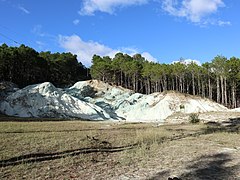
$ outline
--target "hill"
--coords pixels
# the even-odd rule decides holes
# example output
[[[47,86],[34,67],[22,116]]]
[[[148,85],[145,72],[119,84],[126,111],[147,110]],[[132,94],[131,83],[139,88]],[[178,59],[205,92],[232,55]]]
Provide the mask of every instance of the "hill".
[[[227,111],[229,110],[225,107],[208,99],[190,95],[178,93],[173,91],[167,91],[160,93],[155,93],[148,95],[141,94],[118,86],[112,86],[109,84],[96,80],[91,80],[89,81],[82,81],[78,82],[71,87],[64,89],[56,88],[53,84],[46,82],[41,84],[31,85],[11,93],[3,99],[0,105],[1,113],[12,116],[25,117],[36,117],[67,118],[78,118],[90,120],[124,120],[134,122],[165,122],[166,118],[177,113],[185,114],[223,111]]]

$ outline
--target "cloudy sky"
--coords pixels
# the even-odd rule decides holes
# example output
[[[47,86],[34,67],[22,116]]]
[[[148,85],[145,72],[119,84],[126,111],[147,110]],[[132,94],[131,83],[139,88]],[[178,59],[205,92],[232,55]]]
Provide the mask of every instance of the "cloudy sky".
[[[94,54],[105,56],[114,56],[116,52],[121,52],[130,54],[141,53],[147,60],[163,63],[170,63],[181,58],[203,62],[210,61],[217,55],[223,55],[228,57],[235,56],[240,57],[240,51],[239,47],[240,37],[240,0],[33,0],[0,0],[0,44],[5,43],[11,46],[17,46],[21,43],[32,47],[38,51],[65,52],[71,52],[78,55],[78,59],[88,67],[91,63],[91,59]]]

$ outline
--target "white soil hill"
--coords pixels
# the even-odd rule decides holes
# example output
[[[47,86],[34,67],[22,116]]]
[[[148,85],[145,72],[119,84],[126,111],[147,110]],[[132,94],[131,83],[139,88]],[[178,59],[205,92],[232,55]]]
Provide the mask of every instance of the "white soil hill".
[[[1,101],[6,97],[12,93],[18,90],[18,88],[16,84],[6,81],[2,81],[4,82],[0,82],[0,101]]]
[[[167,117],[173,114],[178,112],[185,113],[198,113],[216,111],[225,111],[228,109],[223,106],[214,102],[210,101],[210,100],[183,94],[174,92],[168,92],[166,93],[157,93],[146,95],[141,96],[137,99],[132,100],[132,97],[129,98],[130,102],[135,102],[132,105],[121,108],[117,110],[117,113],[125,116],[127,120],[132,121],[155,121],[164,122]]]
[[[94,120],[124,120],[134,122],[151,122],[153,121],[164,122],[167,117],[177,112],[188,113],[194,113],[218,111],[227,111],[227,108],[210,100],[194,96],[173,92],[154,93],[149,95],[145,95],[120,87],[114,86],[95,80],[78,82],[71,87],[63,90],[56,88],[50,83],[46,83],[29,86],[10,95],[0,104],[1,112],[10,115],[24,117],[46,117],[69,118],[67,117],[80,118]]]
[[[77,82],[74,86],[68,89],[68,93],[72,94],[74,96],[84,100],[90,103],[100,106],[108,112],[112,119],[125,119],[132,122],[150,122],[154,121],[163,122],[169,116],[177,112],[188,113],[197,113],[217,111],[225,111],[229,109],[221,105],[210,100],[194,96],[174,92],[154,93],[149,95],[145,95],[138,93],[134,93],[133,91],[120,87],[110,85],[96,80],[91,81]]]
[[[240,112],[240,108],[236,108],[234,109],[230,110],[233,112]]]
[[[56,88],[55,86],[48,82],[45,83],[28,86],[23,89],[17,91],[9,96],[1,103],[0,108],[2,113],[13,116],[26,117],[44,117],[63,118],[67,118],[71,117],[87,119],[94,120],[104,120],[110,118],[104,110],[97,106],[93,104],[82,101],[66,93],[60,89]]]

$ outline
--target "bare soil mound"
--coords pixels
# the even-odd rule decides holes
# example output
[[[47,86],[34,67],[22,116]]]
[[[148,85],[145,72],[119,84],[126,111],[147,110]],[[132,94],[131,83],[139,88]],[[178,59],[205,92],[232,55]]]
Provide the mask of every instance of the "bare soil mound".
[[[124,88],[107,84],[96,80],[78,82],[71,87],[66,89],[60,89],[47,82],[40,84],[28,86],[8,95],[0,105],[0,109],[2,113],[13,116],[26,117],[44,117],[67,118],[80,118],[92,120],[124,120],[134,122],[165,122],[166,118],[177,113],[189,114],[192,113],[200,113],[226,111],[229,110],[225,107],[208,99],[175,92],[154,93],[149,95],[140,94]]]

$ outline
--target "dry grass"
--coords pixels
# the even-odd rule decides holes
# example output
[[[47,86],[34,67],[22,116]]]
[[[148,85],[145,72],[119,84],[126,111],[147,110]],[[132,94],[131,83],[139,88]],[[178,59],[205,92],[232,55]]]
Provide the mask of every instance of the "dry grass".
[[[155,124],[137,124],[117,123],[95,122],[73,121],[54,121],[50,122],[0,122],[0,179],[165,179],[174,174],[186,179],[190,179],[200,173],[196,170],[206,170],[203,168],[208,168],[206,172],[213,174],[216,173],[208,164],[204,164],[206,158],[210,160],[217,167],[218,173],[225,175],[227,178],[234,179],[240,178],[239,171],[239,161],[233,157],[240,159],[240,155],[239,129],[235,129],[231,132],[225,128],[208,127],[202,124],[196,125],[187,124],[183,125],[173,125],[155,126]],[[225,164],[217,163],[219,153],[222,161],[226,160]],[[226,172],[222,170],[229,168]],[[221,164],[221,168],[216,165]]]

